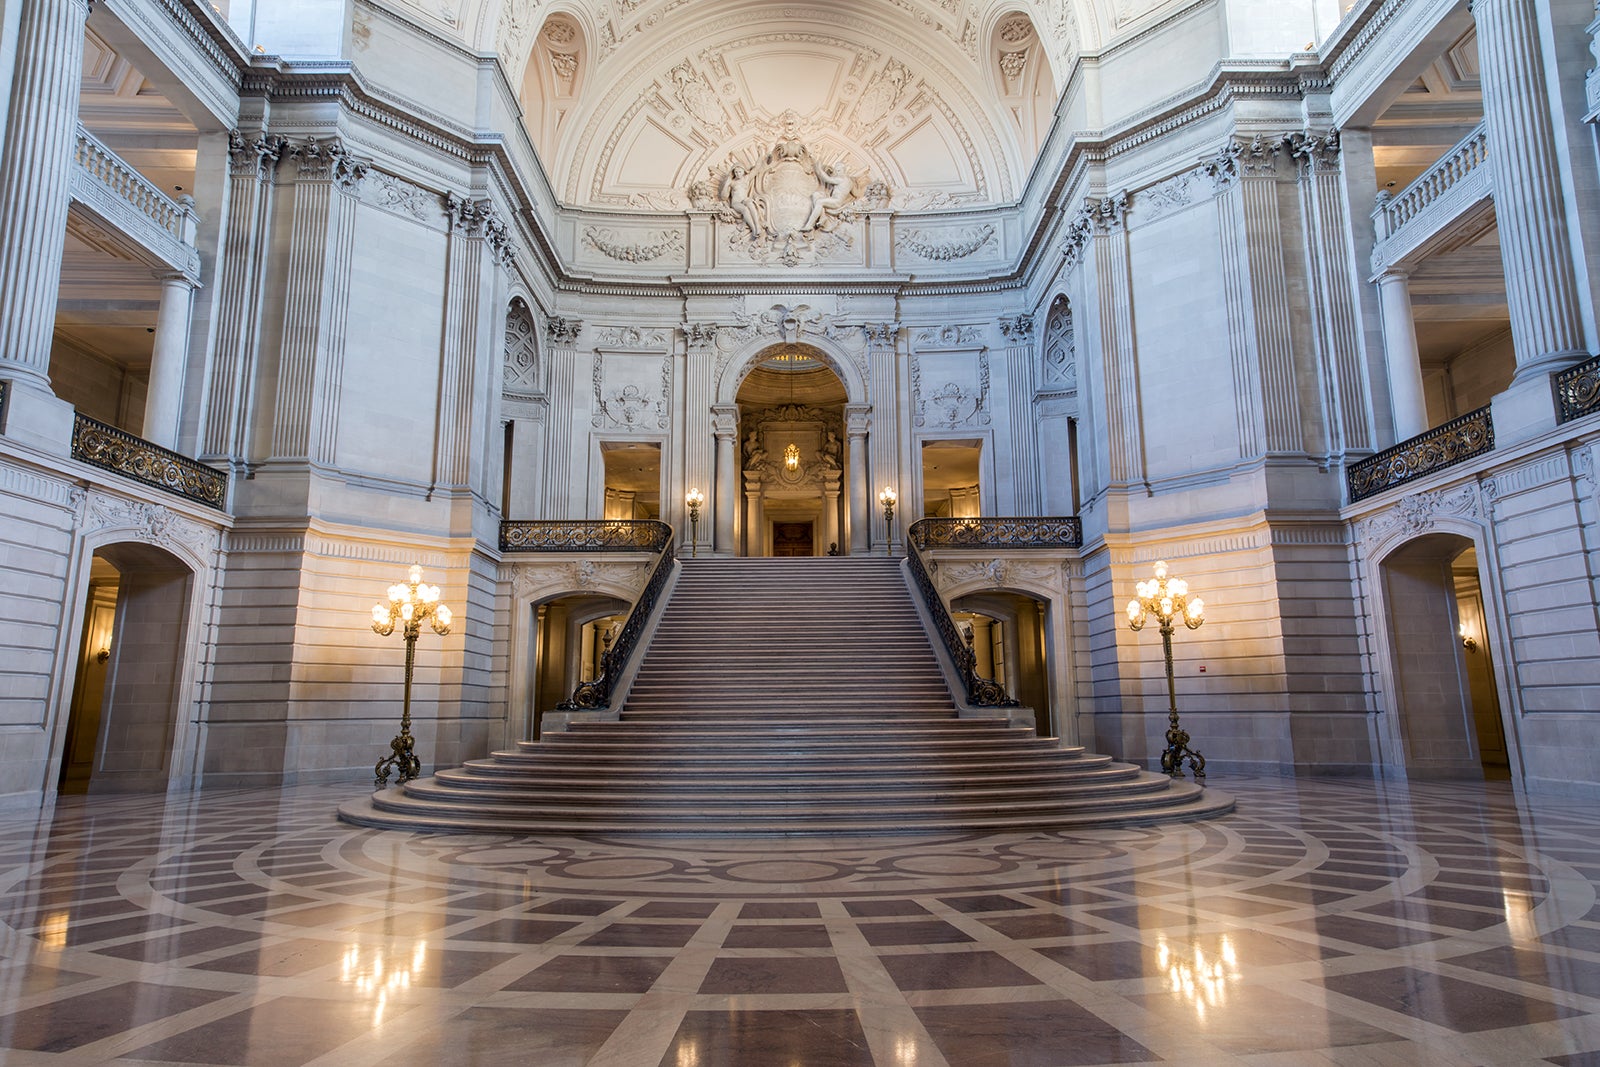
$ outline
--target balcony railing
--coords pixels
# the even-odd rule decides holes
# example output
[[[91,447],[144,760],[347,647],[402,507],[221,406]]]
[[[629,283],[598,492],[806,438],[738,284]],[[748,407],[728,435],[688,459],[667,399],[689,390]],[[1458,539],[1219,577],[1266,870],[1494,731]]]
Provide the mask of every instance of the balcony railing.
[[[657,520],[509,520],[501,522],[499,542],[501,552],[599,552],[614,551],[657,552],[670,543],[673,535],[671,525]]]
[[[199,271],[199,257],[195,242],[198,220],[190,201],[176,202],[80,125],[77,131],[75,167],[70,180],[71,196],[171,267],[193,275]]]
[[[1485,406],[1347,467],[1348,500],[1352,503],[1460,463],[1494,449],[1494,433],[1489,407]]]
[[[84,415],[76,414],[70,453],[74,459],[219,510],[226,510],[227,477],[225,473]]]
[[[1401,261],[1470,207],[1492,195],[1492,182],[1488,159],[1486,127],[1480,124],[1397,195],[1380,192],[1373,213],[1376,243],[1372,257],[1372,266],[1375,274]]]
[[[1083,540],[1081,519],[1073,517],[1022,518],[928,518],[913,522],[907,536],[921,549],[944,547],[1080,548]]]
[[[1560,406],[1560,421],[1564,423],[1600,410],[1600,356],[1556,375],[1555,384]]]

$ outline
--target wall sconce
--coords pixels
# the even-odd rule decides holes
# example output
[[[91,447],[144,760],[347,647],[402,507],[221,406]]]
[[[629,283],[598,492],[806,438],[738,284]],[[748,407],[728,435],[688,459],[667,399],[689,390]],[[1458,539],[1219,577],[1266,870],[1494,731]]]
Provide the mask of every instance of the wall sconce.
[[[1458,631],[1462,646],[1468,653],[1475,652],[1477,646],[1477,642],[1468,623],[1464,621],[1460,623]]]
[[[104,664],[110,659],[111,651],[108,642],[100,648],[95,654],[95,659],[97,663]]]
[[[697,552],[697,532],[700,510],[705,502],[705,495],[697,488],[693,487],[688,490],[685,499],[689,512],[691,527],[691,557],[695,556]]]

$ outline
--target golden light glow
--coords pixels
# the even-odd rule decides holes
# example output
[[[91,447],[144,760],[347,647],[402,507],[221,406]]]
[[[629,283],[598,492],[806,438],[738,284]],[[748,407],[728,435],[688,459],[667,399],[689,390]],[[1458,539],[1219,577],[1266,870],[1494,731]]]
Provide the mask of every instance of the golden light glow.
[[[420,941],[414,945],[409,958],[387,959],[382,948],[365,950],[359,945],[349,945],[341,958],[340,981],[372,1001],[372,1024],[374,1028],[381,1026],[390,999],[403,993],[419,980],[426,963],[428,943]]]
[[[41,925],[37,934],[37,938],[43,948],[53,951],[63,950],[67,945],[67,937],[71,923],[70,912],[62,911],[49,914]]]
[[[1154,579],[1136,582],[1136,597],[1127,603],[1126,613],[1130,629],[1137,631],[1142,629],[1149,616],[1155,616],[1164,633],[1169,633],[1174,623],[1180,619],[1189,629],[1196,629],[1204,623],[1204,600],[1197,596],[1190,598],[1188,581],[1175,577],[1168,578],[1168,566],[1163,560],[1154,565]]]
[[[784,454],[784,464],[787,470],[793,472],[798,470],[800,466],[801,453],[797,444],[791,442],[785,449]]]
[[[1159,938],[1157,947],[1158,965],[1165,975],[1169,992],[1176,997],[1189,1001],[1199,1022],[1205,1023],[1209,1011],[1226,1007],[1229,984],[1239,980],[1238,958],[1230,936],[1223,934],[1214,951],[1210,951],[1198,940],[1191,942],[1183,949],[1174,949],[1163,935]]]
[[[449,633],[453,618],[451,610],[440,602],[440,587],[422,582],[422,568],[415,563],[410,567],[407,582],[390,585],[387,591],[388,601],[374,604],[371,611],[373,631],[385,637],[393,632],[398,623],[407,635],[414,637],[423,622],[428,622],[435,633],[443,636]]]

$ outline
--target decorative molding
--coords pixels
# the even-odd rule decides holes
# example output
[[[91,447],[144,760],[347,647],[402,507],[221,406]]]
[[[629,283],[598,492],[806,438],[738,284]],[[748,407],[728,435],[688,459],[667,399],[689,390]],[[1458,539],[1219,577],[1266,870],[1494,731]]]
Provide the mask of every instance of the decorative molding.
[[[550,316],[545,321],[546,336],[551,345],[570,348],[575,345],[581,333],[583,326],[582,320],[570,317]]]
[[[540,394],[541,368],[536,321],[530,309],[520,299],[513,301],[507,313],[505,328],[503,368],[503,388],[508,392],[525,396],[534,396]]]
[[[370,169],[370,161],[362,160],[350,154],[340,138],[320,138],[310,137],[297,142],[289,142],[285,154],[296,161],[299,179],[303,181],[330,181],[343,190],[356,193]]]
[[[658,351],[670,348],[671,342],[668,333],[663,330],[646,330],[633,326],[619,326],[596,330],[594,343],[599,347],[620,348],[637,350]]]
[[[181,549],[190,559],[198,559],[210,566],[219,548],[221,529],[175,513],[159,505],[110,495],[98,490],[90,490],[87,494],[81,529],[84,534],[110,530],[150,544]]]
[[[980,326],[952,324],[940,327],[925,329],[916,334],[914,339],[916,346],[923,349],[972,347],[982,344],[983,330]]]
[[[998,321],[999,327],[1003,336],[1014,345],[1025,345],[1033,339],[1035,328],[1035,320],[1032,313],[1021,313],[1016,315],[1000,317]]]
[[[1476,483],[1405,496],[1387,508],[1364,518],[1356,524],[1356,537],[1369,557],[1384,542],[1396,536],[1409,538],[1433,529],[1441,519],[1462,519],[1482,526],[1485,520],[1483,499]]]
[[[902,230],[897,236],[896,247],[910,252],[924,259],[937,262],[952,262],[975,254],[994,240],[998,229],[992,224],[985,224],[952,231],[930,231],[915,229]]]
[[[622,243],[614,229],[607,227],[588,226],[584,229],[582,237],[583,243],[611,259],[629,263],[648,263],[665,255],[680,253],[683,248],[683,233],[678,230],[661,230],[647,241],[628,244]]]
[[[443,223],[447,216],[442,209],[438,195],[399,177],[377,170],[369,170],[367,181],[362,183],[361,191],[363,203],[418,221],[438,226]]]

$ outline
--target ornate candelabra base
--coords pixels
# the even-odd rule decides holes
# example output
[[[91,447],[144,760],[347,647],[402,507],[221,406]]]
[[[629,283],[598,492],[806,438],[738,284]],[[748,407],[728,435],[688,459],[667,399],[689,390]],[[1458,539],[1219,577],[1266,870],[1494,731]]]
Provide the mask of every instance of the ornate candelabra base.
[[[387,787],[390,772],[395,773],[397,784],[402,785],[420,775],[421,769],[420,759],[415,755],[413,738],[409,731],[409,723],[402,726],[402,732],[390,742],[391,754],[377,761],[375,765],[375,785],[380,788]]]
[[[1187,761],[1197,782],[1203,783],[1205,778],[1205,756],[1189,747],[1190,734],[1181,728],[1176,710],[1169,711],[1169,725],[1166,735],[1167,748],[1162,753],[1160,762],[1163,772],[1174,778],[1183,778],[1182,764]]]

